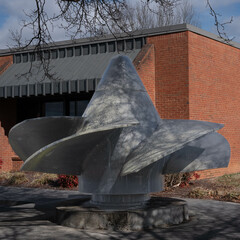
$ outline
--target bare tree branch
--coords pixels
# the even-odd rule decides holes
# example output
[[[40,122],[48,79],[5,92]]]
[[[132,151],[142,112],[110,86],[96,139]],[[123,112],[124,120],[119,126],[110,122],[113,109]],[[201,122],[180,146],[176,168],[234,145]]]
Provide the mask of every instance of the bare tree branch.
[[[33,47],[33,51],[36,53],[46,77],[52,79],[57,79],[54,73],[48,58],[49,54],[45,54],[48,48],[49,44],[54,45],[54,41],[52,37],[52,31],[56,25],[65,31],[69,38],[74,39],[81,37],[98,37],[110,32],[114,36],[118,33],[127,33],[139,29],[163,26],[180,23],[188,23],[199,26],[193,7],[187,0],[139,0],[139,4],[132,7],[128,0],[54,0],[59,10],[50,16],[46,8],[47,0],[34,0],[35,8],[29,12],[25,12],[26,18],[22,23],[21,29],[17,32],[12,32],[12,38],[16,44],[15,47],[19,50],[23,50],[30,46]],[[210,10],[210,14],[214,17],[216,27],[220,37],[227,42],[233,40],[228,38],[224,28],[226,23],[220,23],[218,18],[219,14],[215,12],[210,3],[210,0],[207,0],[207,5]],[[24,31],[27,29],[32,32],[32,36],[29,40],[24,38]],[[28,73],[31,73],[32,65]]]
[[[235,38],[229,38],[225,30],[225,25],[229,24],[233,22],[233,17],[231,17],[229,21],[225,22],[220,22],[219,17],[221,17],[221,14],[220,14],[215,11],[210,3],[210,0],[207,0],[207,7],[208,7],[210,11],[210,15],[213,16],[216,28],[217,31],[220,38],[225,42],[229,44]]]

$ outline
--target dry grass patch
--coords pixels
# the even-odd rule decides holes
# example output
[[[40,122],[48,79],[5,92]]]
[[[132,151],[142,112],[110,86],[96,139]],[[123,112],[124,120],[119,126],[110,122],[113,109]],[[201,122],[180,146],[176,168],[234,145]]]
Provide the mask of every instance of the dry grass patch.
[[[0,183],[4,183],[5,182],[9,179],[10,175],[10,173],[8,172],[4,172],[0,174]]]
[[[200,199],[207,197],[211,197],[216,196],[217,192],[216,194],[216,191],[203,188],[204,187],[195,187],[197,188],[193,188],[192,191],[191,189],[188,195],[188,197],[193,198],[202,198]]]
[[[223,175],[223,176],[217,178],[209,179],[207,184],[206,185],[207,180],[202,181],[204,182],[199,186],[194,187],[188,192],[188,197],[193,198],[208,198],[218,200],[237,202],[240,202],[240,173],[236,173],[236,174]]]
[[[51,185],[56,181],[58,177],[57,174],[51,174],[47,173],[39,174],[39,173],[33,177],[35,177],[36,178],[32,180],[30,184],[32,186],[36,186]]]
[[[223,175],[223,176],[216,179],[216,183],[219,187],[236,188],[240,191],[240,173],[236,173],[236,174]]]
[[[9,173],[8,177],[5,180],[7,185],[20,185],[24,183],[28,182],[28,178],[27,178],[25,173],[23,172],[18,172],[14,173]]]
[[[239,202],[240,200],[240,192],[236,192],[224,190],[217,190],[205,189],[201,187],[197,187],[189,191],[188,197],[192,198],[196,198],[201,199],[208,198],[218,200],[228,201],[235,202]]]
[[[32,187],[44,187],[51,188],[57,180],[58,176],[57,174],[42,173],[34,172],[6,172],[4,173],[0,173],[0,185],[7,186],[13,186]]]

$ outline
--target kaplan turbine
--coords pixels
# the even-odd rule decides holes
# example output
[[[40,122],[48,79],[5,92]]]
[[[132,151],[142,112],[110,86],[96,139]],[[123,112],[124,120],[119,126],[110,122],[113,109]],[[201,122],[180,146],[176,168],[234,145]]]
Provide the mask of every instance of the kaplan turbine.
[[[77,175],[79,176],[79,192],[92,193],[92,204],[108,208],[115,207],[127,207],[143,205],[149,198],[149,193],[163,190],[163,175],[169,173],[185,172],[215,168],[227,167],[230,159],[230,147],[228,141],[216,131],[224,126],[221,124],[190,120],[162,120],[150,99],[130,59],[124,56],[118,56],[113,58],[105,72],[91,100],[82,117],[48,117],[26,120],[13,127],[9,134],[9,142],[16,153],[24,162],[21,170]]]

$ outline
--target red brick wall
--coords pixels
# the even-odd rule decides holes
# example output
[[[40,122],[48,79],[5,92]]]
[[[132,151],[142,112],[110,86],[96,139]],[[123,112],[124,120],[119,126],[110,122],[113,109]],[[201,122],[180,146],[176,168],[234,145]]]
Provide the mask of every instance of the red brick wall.
[[[4,56],[0,57],[0,74],[2,74],[13,62],[13,56]]]
[[[2,162],[1,169],[0,167],[0,172],[12,171],[12,157],[16,156],[12,149],[10,145],[9,146],[8,138],[5,134],[5,132],[0,123],[0,158]]]
[[[155,57],[154,45],[150,44],[145,44],[144,46],[137,56],[134,60],[133,63],[150,97],[154,105],[155,105]]]
[[[156,76],[155,81],[156,91],[155,95],[156,103],[156,107],[161,117],[167,119],[189,119],[188,91],[188,35],[186,31],[181,33],[177,33],[155,36],[147,38],[147,43],[154,44],[155,50],[155,72]]]
[[[8,132],[11,126],[13,126],[16,122],[16,100],[2,99],[0,101],[0,172],[3,172],[12,170],[13,165],[12,161],[12,157],[16,156],[8,142],[8,138],[6,135]],[[4,57],[0,57],[0,74],[4,72],[13,62],[13,57],[11,56],[2,56]]]
[[[24,162],[18,157],[13,157],[12,160],[12,171],[19,171],[21,167]]]
[[[191,32],[189,32],[189,89],[190,119],[194,119],[203,120],[225,124],[224,128],[219,131],[229,141],[231,148],[231,160],[228,168],[222,169],[211,170],[200,172],[201,177],[206,177],[219,176],[228,173],[240,172],[240,50],[230,46]]]

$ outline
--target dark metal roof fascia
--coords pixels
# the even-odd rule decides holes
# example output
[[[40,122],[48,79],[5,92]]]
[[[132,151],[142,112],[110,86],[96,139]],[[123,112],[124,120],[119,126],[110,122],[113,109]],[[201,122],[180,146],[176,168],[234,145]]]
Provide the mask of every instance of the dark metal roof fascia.
[[[79,80],[65,81],[46,83],[39,83],[23,85],[8,86],[0,87],[0,98],[17,97],[42,96],[68,93],[69,94],[73,93],[86,92],[93,91],[96,89],[98,82],[99,84],[100,79],[88,79],[84,80]]]
[[[138,30],[127,33],[122,33],[114,35],[107,35],[99,37],[92,37],[79,39],[71,40],[60,41],[53,43],[51,43],[45,48],[48,49],[63,48],[68,47],[72,47],[78,45],[93,44],[97,43],[114,41],[119,40],[135,38],[148,36],[153,35],[157,35],[175,32],[186,31],[186,24],[179,24],[177,25],[166,26],[162,27],[149,29]],[[19,51],[14,49],[12,50],[6,49],[0,50],[0,55],[5,55],[28,52],[34,50],[34,46],[29,46],[28,48]]]

